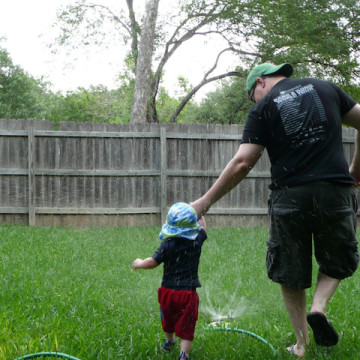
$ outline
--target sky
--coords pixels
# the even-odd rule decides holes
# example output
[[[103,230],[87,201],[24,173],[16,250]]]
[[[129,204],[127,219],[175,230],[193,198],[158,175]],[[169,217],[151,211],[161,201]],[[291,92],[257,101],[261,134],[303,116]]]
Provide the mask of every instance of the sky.
[[[7,39],[0,41],[0,46],[7,50],[14,64],[19,66],[32,76],[38,78],[42,77],[46,81],[52,83],[51,90],[63,92],[74,91],[79,87],[88,87],[101,84],[106,86],[110,89],[116,88],[117,75],[121,72],[123,64],[119,59],[119,54],[124,51],[119,44],[108,49],[100,49],[95,46],[82,50],[72,57],[63,48],[54,55],[48,45],[53,43],[59,32],[53,25],[56,21],[56,13],[58,9],[75,2],[75,0],[0,0],[0,38],[4,37]],[[200,82],[205,71],[215,62],[216,51],[223,46],[214,42],[210,43],[202,39],[196,39],[191,43],[182,45],[173,57],[169,60],[165,70],[164,85],[171,95],[176,95],[178,75],[184,76],[193,86]],[[221,64],[220,71],[234,70],[234,59],[229,58]],[[198,93],[197,98],[202,98],[206,92],[214,89],[216,84],[211,84]],[[100,4],[119,5],[119,1],[125,4],[125,0],[102,0]],[[159,6],[163,9],[172,3],[168,0],[161,0]],[[137,0],[135,4],[144,7],[145,0]],[[138,22],[142,19],[138,17]]]

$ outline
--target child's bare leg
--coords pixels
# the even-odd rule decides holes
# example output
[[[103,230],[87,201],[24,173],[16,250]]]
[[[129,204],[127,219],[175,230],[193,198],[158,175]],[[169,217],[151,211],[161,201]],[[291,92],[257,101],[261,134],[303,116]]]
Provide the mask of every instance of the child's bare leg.
[[[186,356],[189,357],[189,354],[191,350],[192,346],[192,341],[183,339],[181,339],[180,348],[180,353],[185,352]]]
[[[164,334],[166,338],[167,343],[168,342],[174,342],[175,340],[175,334],[173,333],[168,333],[164,331]]]

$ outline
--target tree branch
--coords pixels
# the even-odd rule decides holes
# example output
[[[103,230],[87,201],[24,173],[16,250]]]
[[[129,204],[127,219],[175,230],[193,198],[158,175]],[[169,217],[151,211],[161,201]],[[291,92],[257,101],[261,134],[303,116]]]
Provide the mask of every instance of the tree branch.
[[[135,13],[133,7],[133,0],[126,0],[129,12],[129,15],[131,27],[131,35],[130,33],[132,40],[131,47],[132,55],[134,60],[134,64],[138,63],[137,62],[138,52],[138,34],[140,34],[140,28],[135,18]]]
[[[165,50],[155,73],[154,76],[152,88],[152,95],[154,100],[157,94],[160,81],[164,66],[168,60],[182,43],[192,38],[196,31],[205,25],[210,22],[212,17],[208,15],[213,15],[216,9],[216,4],[208,14],[203,14],[204,19],[203,19],[195,26],[191,29],[186,31],[179,40],[175,40],[175,37],[179,34],[180,29],[184,28],[184,25],[194,18],[200,16],[198,15],[192,17],[188,17],[183,21],[179,25],[175,30],[173,34],[168,41],[165,46]],[[171,49],[170,48],[171,45],[173,45]]]
[[[96,8],[100,8],[107,11],[111,16],[113,19],[114,20],[121,24],[122,27],[128,32],[131,37],[132,35],[132,33],[131,28],[130,28],[115,14],[106,6],[102,5],[95,4],[91,4],[87,5],[87,4],[80,5],[86,8],[91,8],[95,9]]]
[[[232,76],[236,76],[240,77],[245,78],[245,75],[239,72],[233,71],[231,72],[226,73],[207,79],[205,78],[186,95],[177,108],[169,120],[169,123],[175,123],[176,119],[187,103],[198,90],[205,85],[211,82],[222,79],[226,77]]]

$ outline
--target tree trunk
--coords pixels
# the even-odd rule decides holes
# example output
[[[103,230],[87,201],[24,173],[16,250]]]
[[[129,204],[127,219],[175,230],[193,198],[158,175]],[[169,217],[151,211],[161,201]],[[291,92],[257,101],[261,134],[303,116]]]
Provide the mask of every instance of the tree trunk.
[[[150,92],[151,86],[151,79],[152,71],[151,67],[152,61],[153,47],[155,35],[155,29],[159,0],[146,0],[145,11],[139,46],[139,50],[136,68],[136,73],[134,93],[131,118],[131,123],[147,123],[147,113],[148,103],[151,96]]]

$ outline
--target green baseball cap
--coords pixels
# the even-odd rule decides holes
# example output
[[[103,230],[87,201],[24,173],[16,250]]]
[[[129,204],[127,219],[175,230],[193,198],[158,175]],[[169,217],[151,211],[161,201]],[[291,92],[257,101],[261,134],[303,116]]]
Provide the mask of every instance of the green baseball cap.
[[[249,95],[251,90],[255,84],[257,78],[260,77],[267,75],[275,74],[282,75],[286,77],[290,77],[291,76],[293,72],[293,68],[291,64],[287,63],[276,65],[269,63],[264,63],[254,67],[250,72],[246,80],[246,90]]]

